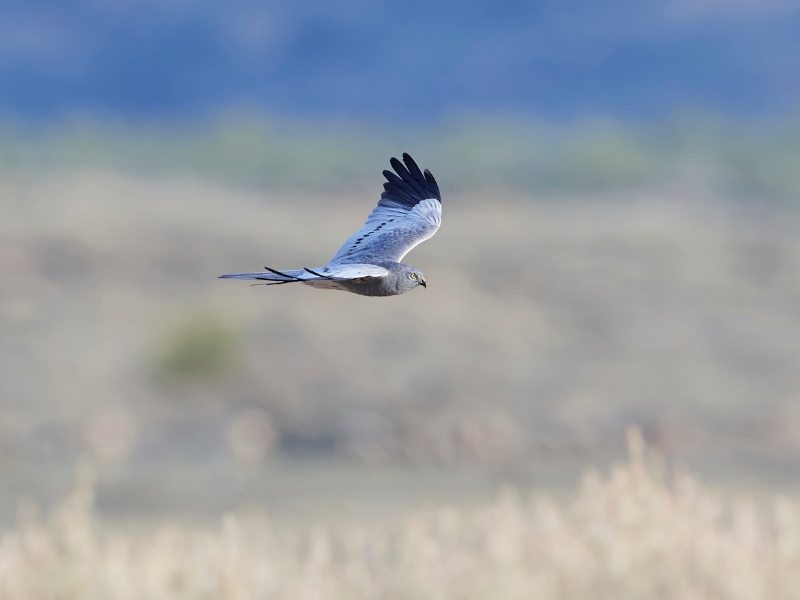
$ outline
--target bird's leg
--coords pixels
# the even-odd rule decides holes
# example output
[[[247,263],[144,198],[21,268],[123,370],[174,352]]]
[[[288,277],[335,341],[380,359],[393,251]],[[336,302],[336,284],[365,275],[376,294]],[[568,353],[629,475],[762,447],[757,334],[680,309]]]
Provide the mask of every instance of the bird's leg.
[[[263,267],[267,270],[281,277],[285,277],[285,280],[279,280],[277,281],[269,279],[263,278],[263,280],[269,281],[269,283],[257,284],[250,284],[253,285],[280,285],[290,283],[298,282],[302,282],[303,280],[299,278],[295,277],[269,267]]]
[[[304,270],[318,277],[329,280],[334,281],[335,281],[335,279],[329,276],[324,275],[316,272],[308,268],[304,268]]]
[[[302,280],[294,276],[291,276],[280,271],[273,269],[269,267],[263,267],[267,270],[273,273],[282,277],[284,277],[289,281],[283,282],[280,283],[287,283],[290,281],[302,281]]]

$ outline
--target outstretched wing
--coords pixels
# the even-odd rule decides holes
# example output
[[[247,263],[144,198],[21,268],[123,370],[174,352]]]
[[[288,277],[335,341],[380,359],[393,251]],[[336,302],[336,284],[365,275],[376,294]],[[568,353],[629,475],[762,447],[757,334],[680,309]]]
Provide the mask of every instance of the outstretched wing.
[[[264,271],[223,275],[219,278],[265,281],[267,285],[272,285],[292,283],[302,283],[315,287],[330,289],[344,289],[339,283],[357,279],[385,277],[388,273],[386,269],[379,266],[367,264],[341,264],[339,265],[330,265],[313,269],[293,270],[285,270],[281,271],[268,268]]]
[[[367,263],[384,261],[399,262],[414,247],[434,235],[441,223],[441,195],[435,179],[427,169],[423,173],[409,154],[403,153],[404,165],[394,157],[390,162],[397,175],[387,170],[382,171],[387,180],[380,200],[363,227],[346,241],[331,260],[331,264]]]

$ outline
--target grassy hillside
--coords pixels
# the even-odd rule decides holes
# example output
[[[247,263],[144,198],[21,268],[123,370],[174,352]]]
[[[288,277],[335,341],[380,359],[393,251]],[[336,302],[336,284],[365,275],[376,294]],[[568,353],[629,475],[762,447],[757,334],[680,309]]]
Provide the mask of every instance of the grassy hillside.
[[[35,127],[9,123],[0,126],[0,169],[9,174],[37,174],[81,168],[99,168],[123,174],[163,179],[199,177],[211,183],[272,190],[341,191],[364,185],[375,190],[389,156],[408,151],[433,168],[448,192],[509,190],[533,193],[612,191],[649,188],[698,189],[713,190],[723,196],[752,201],[796,204],[800,199],[800,181],[796,167],[800,159],[800,126],[794,121],[742,123],[704,117],[682,117],[656,125],[603,121],[577,122],[567,126],[516,119],[461,118],[438,124],[400,126],[356,121],[296,121],[255,114],[231,114],[207,122],[127,124],[97,121],[67,121],[58,126]]]
[[[270,589],[279,598],[321,585],[320,597],[359,597],[381,587],[396,597],[482,593],[468,573],[485,573],[491,587],[581,598],[600,588],[612,597],[651,597],[661,590],[676,597],[794,597],[794,501],[751,507],[746,500],[714,500],[711,491],[686,480],[667,485],[637,462],[571,495],[582,471],[621,459],[625,427],[634,422],[668,465],[687,465],[711,484],[763,499],[778,489],[794,498],[800,465],[800,251],[798,215],[789,196],[728,192],[706,158],[693,162],[685,151],[658,154],[684,175],[608,178],[607,184],[545,183],[544,175],[520,183],[529,172],[548,174],[560,154],[537,149],[535,169],[512,179],[515,156],[505,141],[526,131],[420,138],[419,161],[434,168],[444,190],[444,226],[406,259],[425,273],[429,286],[399,298],[371,299],[293,286],[253,287],[216,276],[240,270],[318,266],[362,223],[379,195],[379,171],[395,148],[365,141],[323,144],[276,128],[295,155],[253,125],[236,134],[273,148],[253,163],[220,160],[221,136],[100,130],[81,147],[69,131],[13,144],[0,180],[0,524],[5,533],[0,548],[0,588],[9,597],[100,594],[193,595],[231,585],[230,597]],[[58,511],[76,465],[86,460],[98,467],[93,509],[88,488]],[[508,482],[524,495],[547,488],[558,500],[534,508],[508,497],[493,506],[490,499]],[[272,521],[229,518],[221,531],[207,528],[207,518],[238,509],[268,512]],[[643,149],[620,163],[602,142],[591,160],[637,165]],[[39,498],[53,521],[35,523],[23,498]],[[259,164],[285,175],[283,182],[248,177]],[[567,148],[568,131],[548,139]],[[119,150],[137,147],[138,163]],[[274,589],[277,579],[299,586]],[[187,161],[191,150],[208,162]],[[766,166],[768,151],[752,155]],[[307,522],[326,522],[323,534]]]
[[[343,457],[381,464],[500,465],[517,468],[557,455],[614,456],[623,427],[634,420],[670,451],[710,461],[744,454],[777,460],[760,475],[784,480],[794,463],[779,462],[799,455],[795,398],[800,386],[800,283],[795,275],[800,267],[796,214],[723,203],[701,195],[680,198],[655,192],[557,196],[538,201],[523,195],[445,194],[445,224],[435,238],[416,249],[407,259],[425,272],[430,287],[399,298],[377,300],[292,286],[273,288],[215,279],[221,273],[270,267],[285,268],[322,265],[375,205],[375,191],[334,194],[232,191],[202,183],[155,182],[96,173],[56,175],[32,183],[8,178],[2,183],[0,309],[4,454],[10,465],[41,461],[66,464],[103,444],[104,436],[131,443],[117,452],[140,465],[167,458],[201,464],[226,457],[258,461],[267,456]]]

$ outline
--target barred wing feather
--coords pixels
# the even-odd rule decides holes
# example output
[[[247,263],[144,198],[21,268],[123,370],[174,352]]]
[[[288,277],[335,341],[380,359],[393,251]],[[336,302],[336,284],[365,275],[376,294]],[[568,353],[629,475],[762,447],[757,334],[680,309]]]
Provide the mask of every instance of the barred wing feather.
[[[376,261],[399,262],[412,249],[435,234],[441,223],[441,195],[436,181],[427,169],[423,173],[409,155],[404,153],[402,158],[405,165],[395,158],[391,158],[391,164],[397,174],[387,171],[382,172],[387,180],[380,200],[362,228],[345,242],[331,260],[331,264],[369,263]]]

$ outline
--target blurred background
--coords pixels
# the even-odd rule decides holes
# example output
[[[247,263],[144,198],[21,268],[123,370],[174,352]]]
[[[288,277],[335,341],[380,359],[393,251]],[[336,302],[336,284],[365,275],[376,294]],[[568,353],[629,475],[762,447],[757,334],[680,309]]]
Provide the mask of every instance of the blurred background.
[[[723,0],[463,2],[191,2],[180,0],[0,2],[0,507],[0,525],[14,528],[21,496],[51,507],[71,488],[76,465],[90,463],[97,473],[95,511],[108,521],[213,520],[223,511],[254,507],[286,522],[380,521],[442,503],[463,508],[489,501],[502,485],[568,494],[588,466],[604,468],[625,455],[625,427],[637,424],[650,447],[723,489],[794,492],[800,471],[800,3],[795,0]],[[445,222],[438,234],[405,259],[425,273],[429,287],[401,297],[377,300],[292,286],[269,288],[216,279],[223,272],[322,265],[363,222],[377,200],[388,159],[404,151],[434,173],[442,190]]]

